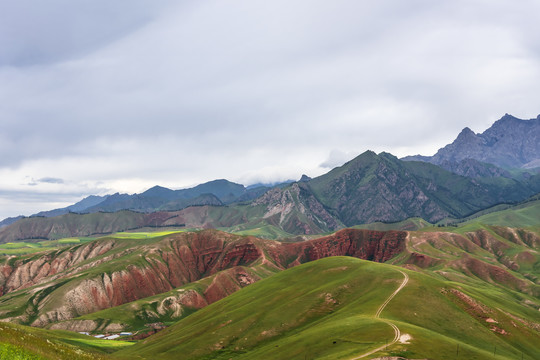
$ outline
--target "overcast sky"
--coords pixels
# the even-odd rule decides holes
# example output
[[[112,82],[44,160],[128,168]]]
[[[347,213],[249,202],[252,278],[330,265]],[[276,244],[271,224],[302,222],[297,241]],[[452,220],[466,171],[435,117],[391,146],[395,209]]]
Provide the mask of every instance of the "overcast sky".
[[[220,178],[246,184],[277,181],[319,175],[369,149],[401,156],[416,154],[431,155],[455,138],[464,126],[481,133],[506,112],[526,120],[540,114],[540,1],[464,0],[435,1],[399,0],[285,0],[190,1],[142,0],[0,0],[0,218],[66,206],[88,195],[119,192],[138,193],[156,184],[177,189]]]

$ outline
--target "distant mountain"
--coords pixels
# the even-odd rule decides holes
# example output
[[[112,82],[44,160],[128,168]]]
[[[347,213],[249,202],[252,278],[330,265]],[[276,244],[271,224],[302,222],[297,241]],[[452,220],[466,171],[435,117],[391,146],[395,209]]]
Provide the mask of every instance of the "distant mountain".
[[[25,217],[23,216],[18,216],[16,217],[10,217],[5,219],[1,221],[0,222],[0,228],[10,225],[14,223],[23,218]]]
[[[479,177],[474,178],[458,175],[430,163],[401,161],[391,154],[367,151],[354,159],[322,176],[272,189],[256,188],[248,190],[239,185],[222,180],[187,190],[172,190],[156,186],[141,194],[132,195],[120,194],[111,195],[98,205],[86,210],[88,216],[63,216],[51,219],[39,218],[24,219],[0,230],[0,243],[26,239],[56,239],[60,237],[85,236],[145,227],[184,226],[188,228],[228,228],[232,231],[245,232],[256,228],[259,236],[279,237],[293,235],[313,235],[357,225],[378,222],[397,222],[414,217],[434,223],[447,218],[460,219],[498,204],[522,201],[540,192],[540,174],[517,178],[499,176]],[[239,195],[241,188],[245,189],[236,203],[226,204],[223,200]],[[214,191],[223,198],[203,192],[208,190]],[[127,208],[134,211],[113,213]],[[259,194],[256,199],[248,198]]]
[[[76,213],[114,212],[122,210],[129,210],[141,212],[169,211],[180,210],[190,206],[201,206],[208,205],[219,206],[240,201],[250,201],[260,196],[271,187],[262,185],[248,188],[224,179],[220,179],[198,185],[192,188],[176,190],[172,190],[161,186],[155,186],[139,194],[130,195],[117,193],[104,196],[90,196],[73,205],[63,208],[47,211],[43,211],[33,215],[33,217],[53,217],[63,215],[71,212]],[[0,227],[9,223],[6,218],[6,224],[0,223]],[[279,187],[287,184],[278,184]]]
[[[540,115],[535,119],[523,120],[507,114],[481,134],[476,134],[468,127],[464,128],[453,143],[442,148],[433,156],[410,156],[402,159],[409,161],[421,161],[428,162],[448,168],[459,167],[461,162],[468,159],[473,159],[483,163],[492,164],[506,169],[519,168],[526,169],[540,166]]]
[[[53,217],[58,216],[72,212],[77,212],[75,213],[84,212],[89,208],[96,206],[106,200],[110,195],[102,196],[97,196],[91,195],[78,202],[77,203],[64,208],[47,211],[43,211],[38,213],[32,216],[45,217]]]

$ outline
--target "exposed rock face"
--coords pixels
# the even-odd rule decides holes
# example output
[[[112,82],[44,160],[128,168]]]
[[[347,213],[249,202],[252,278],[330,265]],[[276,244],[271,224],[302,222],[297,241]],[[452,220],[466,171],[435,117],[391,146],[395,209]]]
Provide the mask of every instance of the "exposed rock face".
[[[460,161],[459,162],[455,161],[443,160],[439,165],[443,168],[456,174],[464,176],[471,178],[494,177],[501,177],[512,178],[511,173],[501,168],[491,164],[483,163],[477,160],[468,158]]]
[[[303,183],[296,183],[284,189],[276,188],[269,191],[255,201],[252,206],[262,205],[266,205],[266,211],[262,218],[270,219],[270,222],[291,233],[315,234],[331,230],[336,230],[343,227],[343,224],[325,208],[309,189],[305,182]]]
[[[331,256],[350,256],[378,262],[385,262],[403,250],[405,245],[406,232],[400,231],[393,231],[385,232],[364,230],[366,231],[360,231],[352,229],[344,229],[330,236],[305,242],[289,244],[283,244],[286,250],[286,254],[298,254],[297,258],[286,266],[288,267],[315,260]]]
[[[59,273],[65,272],[62,276],[63,278],[72,274],[71,269],[83,262],[89,259],[94,259],[99,256],[106,253],[115,247],[116,242],[111,240],[107,241],[93,242],[87,245],[75,247],[73,251],[65,251],[61,250],[49,253],[32,260],[19,260],[12,263],[14,264],[4,264],[0,265],[0,296],[6,293],[28,287],[39,283],[43,280],[51,281],[59,277]],[[106,257],[99,260],[92,261],[94,266],[112,259],[112,257]],[[77,271],[85,270],[89,266],[80,266]]]
[[[496,165],[505,168],[530,168],[538,166],[540,157],[540,114],[536,119],[522,120],[507,114],[482,133],[477,135],[469,128],[463,129],[454,142],[441,149],[432,157],[407,157],[406,160],[427,161],[438,165],[449,164],[456,164],[466,159],[472,159],[482,162]]]
[[[122,248],[122,243],[111,240],[98,241],[61,251],[46,254],[36,258],[12,261],[1,266],[0,290],[5,294],[29,287],[27,294],[32,298],[23,314],[11,319],[37,326],[44,326],[49,323],[68,320],[78,316],[168,291],[211,275],[217,274],[202,296],[186,293],[157,306],[158,311],[180,311],[183,306],[201,307],[218,300],[260,278],[242,268],[263,263],[278,270],[325,257],[345,255],[376,261],[386,261],[404,249],[406,232],[384,232],[347,229],[330,236],[300,243],[283,243],[250,237],[242,237],[215,231],[175,234],[155,243]],[[4,318],[11,316],[5,313]]]

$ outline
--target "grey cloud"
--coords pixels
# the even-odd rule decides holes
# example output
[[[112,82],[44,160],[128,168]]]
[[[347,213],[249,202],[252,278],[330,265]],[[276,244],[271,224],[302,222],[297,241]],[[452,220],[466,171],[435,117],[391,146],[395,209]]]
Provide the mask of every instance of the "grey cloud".
[[[34,4],[25,0],[10,3],[0,15],[0,169],[37,169],[37,164],[54,161],[59,172],[52,175],[69,182],[74,178],[123,184],[131,178],[180,184],[222,177],[255,178],[260,171],[266,180],[295,178],[337,165],[366,150],[387,151],[399,156],[433,151],[451,141],[465,125],[480,133],[505,112],[524,118],[537,116],[540,68],[537,43],[540,26],[535,17],[540,10],[535,2],[477,1],[434,2],[430,1],[233,1],[213,0],[201,2],[123,1],[116,2],[56,0]],[[29,178],[42,179],[52,174],[36,170]]]
[[[43,177],[45,178],[38,179],[37,182],[45,183],[58,184],[63,184],[64,182],[64,180],[59,178],[47,177]]]
[[[100,47],[105,46],[135,31],[151,21],[166,1],[149,1],[145,0],[123,1],[84,0],[80,1],[58,0],[51,0],[44,2],[29,0],[19,0],[2,4],[0,15],[0,64],[18,67],[48,64],[76,57],[83,56]]]

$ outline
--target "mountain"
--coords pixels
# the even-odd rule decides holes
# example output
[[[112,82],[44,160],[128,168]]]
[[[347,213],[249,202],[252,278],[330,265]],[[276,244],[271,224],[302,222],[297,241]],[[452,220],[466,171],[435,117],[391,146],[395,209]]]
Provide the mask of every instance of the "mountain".
[[[115,232],[142,228],[147,227],[155,227],[164,225],[184,227],[184,225],[178,217],[177,213],[160,212],[147,214],[125,210],[112,213],[98,213],[82,214],[70,213],[55,217],[50,218],[42,217],[35,217],[23,218],[13,224],[0,229],[0,243],[6,243],[21,240],[37,241],[51,239],[58,239],[72,237],[109,234]]]
[[[48,211],[43,211],[31,216],[46,217],[53,217],[65,214],[72,212],[78,213],[83,212],[88,209],[101,203],[106,200],[110,196],[97,196],[91,195],[74,204],[67,207]]]
[[[430,163],[401,161],[391,154],[367,151],[342,166],[316,178],[269,189],[254,188],[243,192],[238,201],[250,193],[261,195],[255,199],[226,205],[215,195],[203,192],[212,189],[207,185],[185,191],[155,187],[140,195],[113,194],[95,207],[86,210],[92,213],[80,215],[71,213],[52,218],[35,217],[22,219],[13,224],[0,229],[0,243],[22,240],[53,239],[75,236],[88,236],[149,227],[223,228],[229,231],[274,238],[295,235],[312,235],[335,231],[341,228],[377,222],[399,222],[415,216],[433,223],[449,218],[460,219],[497,204],[520,202],[540,192],[540,174],[511,178],[502,176],[473,178],[457,175]],[[231,188],[239,190],[233,194],[239,195],[241,186],[222,180],[211,183],[222,191],[213,190],[225,199]],[[100,212],[95,211],[119,210],[127,207],[140,211]],[[162,210],[154,213],[146,212],[155,208]],[[171,200],[172,194],[177,194],[175,199]]]
[[[467,159],[473,159],[481,162],[495,165],[506,169],[519,168],[525,169],[538,167],[540,163],[540,114],[536,119],[522,120],[507,114],[481,134],[476,134],[468,127],[464,128],[453,143],[442,148],[433,156],[412,156],[404,158],[404,160],[426,161],[438,165],[457,163]]]
[[[520,201],[540,191],[540,177],[536,176],[525,182],[504,178],[486,178],[472,179],[451,173],[429,163],[401,161],[387,153],[376,154],[368,151],[340,167],[334,169],[329,172],[306,183],[309,189],[326,210],[335,216],[347,226],[369,223],[377,221],[396,222],[411,217],[420,217],[432,223],[447,217],[461,218],[471,213],[498,203]]]
[[[23,216],[19,216],[15,217],[9,217],[1,221],[0,222],[0,228],[10,225],[14,223],[23,218],[25,217]]]
[[[223,179],[219,179],[198,185],[192,188],[177,190],[173,190],[157,185],[139,194],[130,195],[117,193],[104,196],[90,196],[74,204],[64,208],[39,212],[32,217],[54,217],[66,214],[71,212],[76,213],[114,212],[124,210],[130,210],[140,212],[147,212],[180,210],[190,206],[201,206],[208,205],[219,206],[233,202],[254,200],[270,188],[265,186],[247,187]]]

